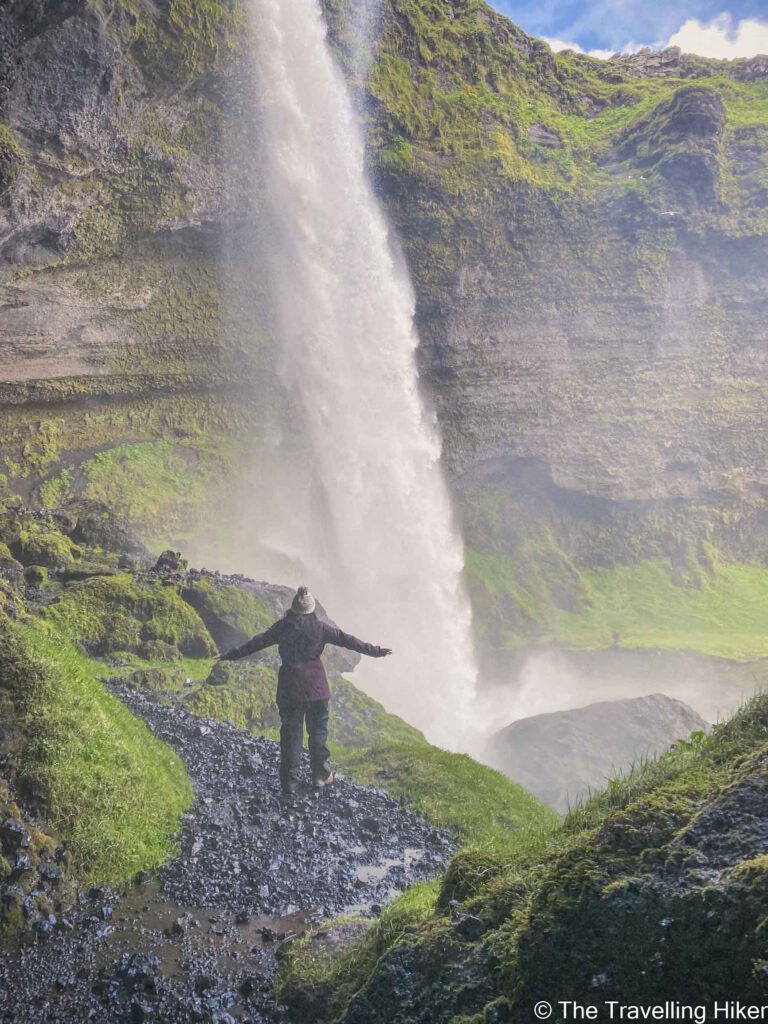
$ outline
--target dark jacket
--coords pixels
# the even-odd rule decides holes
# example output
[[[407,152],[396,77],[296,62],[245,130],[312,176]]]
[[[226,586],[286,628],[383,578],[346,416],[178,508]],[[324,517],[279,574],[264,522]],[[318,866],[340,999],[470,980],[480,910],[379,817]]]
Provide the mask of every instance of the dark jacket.
[[[382,657],[386,649],[363,642],[335,627],[318,619],[316,614],[302,615],[290,611],[262,634],[257,635],[243,645],[222,655],[221,660],[237,660],[276,644],[282,661],[278,676],[277,705],[326,699],[331,697],[327,676],[320,658],[326,644],[336,645],[371,657]]]

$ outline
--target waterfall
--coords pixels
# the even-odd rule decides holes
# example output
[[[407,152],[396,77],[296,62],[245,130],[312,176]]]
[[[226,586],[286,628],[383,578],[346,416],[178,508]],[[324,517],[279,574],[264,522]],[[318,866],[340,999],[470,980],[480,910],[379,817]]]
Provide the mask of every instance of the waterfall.
[[[440,446],[435,419],[420,394],[415,358],[414,297],[403,265],[365,171],[362,133],[346,85],[327,44],[325,23],[317,0],[248,0],[254,67],[252,112],[257,128],[263,225],[260,229],[271,304],[271,325],[283,394],[280,426],[262,458],[249,526],[260,537],[261,553],[249,570],[294,584],[306,582],[342,629],[395,651],[389,660],[363,659],[354,681],[439,743],[455,748],[467,747],[476,679],[469,606],[461,581],[463,554],[439,460]]]

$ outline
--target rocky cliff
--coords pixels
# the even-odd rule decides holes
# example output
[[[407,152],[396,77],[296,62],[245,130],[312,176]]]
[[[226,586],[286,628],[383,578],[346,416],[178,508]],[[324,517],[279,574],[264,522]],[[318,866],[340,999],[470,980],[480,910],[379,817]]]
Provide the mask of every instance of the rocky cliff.
[[[485,647],[510,648],[532,640],[573,640],[582,619],[616,583],[616,567],[638,567],[629,588],[644,593],[649,566],[662,568],[652,587],[719,599],[728,573],[765,560],[766,353],[764,329],[768,272],[768,60],[715,62],[668,51],[598,61],[576,54],[556,55],[479,1],[387,0],[372,7],[362,44],[354,4],[324,0],[333,44],[364,111],[372,172],[404,246],[417,294],[422,376],[435,400],[469,548],[469,577]],[[0,252],[3,482],[7,496],[54,506],[76,495],[109,502],[159,544],[203,535],[213,493],[220,509],[246,452],[264,433],[275,390],[253,246],[259,215],[241,99],[245,81],[243,12],[233,0],[74,0],[57,3],[7,4],[0,15]],[[736,586],[735,604],[753,608],[762,569]],[[621,622],[612,632],[632,646],[635,621]],[[671,645],[687,644],[685,622]],[[738,656],[762,654],[747,642]]]

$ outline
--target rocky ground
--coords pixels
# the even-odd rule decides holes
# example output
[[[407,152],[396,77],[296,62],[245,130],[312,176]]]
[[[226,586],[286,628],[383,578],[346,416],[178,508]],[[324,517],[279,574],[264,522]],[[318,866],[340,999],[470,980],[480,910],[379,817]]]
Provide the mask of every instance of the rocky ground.
[[[307,788],[293,807],[279,801],[277,745],[220,723],[201,721],[177,708],[140,694],[121,692],[121,697],[185,758],[198,799],[184,819],[179,855],[151,879],[143,879],[123,897],[98,887],[83,894],[70,915],[53,915],[39,926],[34,940],[0,956],[0,1021],[42,1024],[97,1022],[278,1022],[285,1013],[274,1001],[273,982],[281,951],[309,922],[350,910],[375,917],[381,905],[412,882],[433,876],[455,849],[449,836],[436,830],[384,793],[339,779],[334,787],[317,795]]]

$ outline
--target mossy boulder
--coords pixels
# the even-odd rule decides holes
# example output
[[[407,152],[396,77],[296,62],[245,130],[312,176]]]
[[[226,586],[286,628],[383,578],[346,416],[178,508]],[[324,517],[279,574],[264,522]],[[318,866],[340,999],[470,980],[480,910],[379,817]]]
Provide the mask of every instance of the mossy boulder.
[[[39,565],[55,570],[62,570],[82,556],[84,550],[72,541],[66,534],[43,523],[28,523],[21,527],[18,540],[10,546],[14,556],[24,565]]]
[[[198,717],[229,721],[241,728],[261,732],[272,729],[279,725],[279,716],[275,700],[277,673],[273,667],[258,663],[219,663],[214,668],[208,681],[183,698],[186,708]]]
[[[191,580],[182,587],[181,596],[200,616],[217,645],[222,652],[240,645],[254,635],[267,629],[275,619],[264,599],[252,593],[244,586],[202,575],[197,579]]]
[[[107,506],[96,503],[75,505],[74,512],[76,519],[73,532],[73,536],[76,541],[91,548],[102,549],[116,555],[124,555],[135,558],[140,562],[149,562],[150,556],[144,544]]]
[[[165,645],[188,657],[209,657],[217,652],[214,643],[202,620],[179,595],[176,588],[124,573],[111,577],[94,578],[67,586],[63,594],[45,610],[45,614],[49,621],[75,640],[84,650],[93,655],[104,656],[121,651],[136,653],[157,651],[156,644]]]

